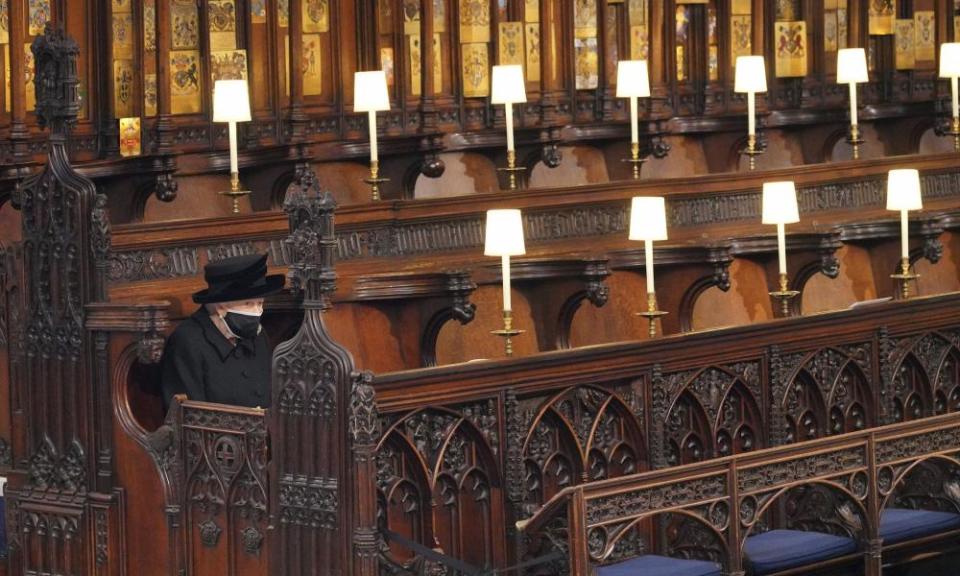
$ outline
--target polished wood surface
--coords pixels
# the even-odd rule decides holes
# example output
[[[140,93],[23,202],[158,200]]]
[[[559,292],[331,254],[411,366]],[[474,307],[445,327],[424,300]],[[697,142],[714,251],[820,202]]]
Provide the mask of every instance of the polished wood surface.
[[[825,2],[638,1],[316,0],[0,0],[0,55],[8,48],[10,92],[0,95],[0,466],[8,475],[9,574],[180,575],[437,574],[442,568],[383,536],[386,528],[479,567],[504,567],[536,551],[516,525],[554,497],[587,499],[592,490],[702,473],[727,475],[809,453],[872,446],[922,431],[950,435],[960,403],[960,210],[960,172],[948,127],[948,82],[936,79],[936,54],[898,71],[894,35],[871,34],[868,1],[847,0],[847,45],[869,48],[872,80],[860,86],[862,145],[855,161],[848,140],[846,88],[836,84]],[[263,412],[180,400],[163,415],[156,368],[165,338],[193,308],[207,262],[256,251],[269,253],[271,270],[288,274],[288,289],[268,300],[263,323],[273,348],[273,407]],[[475,65],[485,45],[490,65],[510,56],[509,22],[539,36],[539,64],[527,65],[527,103],[516,108],[521,190],[506,191],[504,110],[467,84],[490,70]],[[240,177],[251,193],[236,215],[217,193],[229,185],[225,126],[211,122],[213,64],[227,46],[245,51],[254,121],[240,125]],[[484,211],[505,206],[524,210],[528,254],[514,259],[514,358],[490,332],[502,326],[499,266],[482,253]],[[652,338],[642,317],[647,273],[639,244],[627,240],[628,202],[635,195],[666,196],[671,240],[656,244],[657,294],[665,315]],[[752,171],[744,154],[746,102],[733,88],[734,11],[747,7],[750,52],[766,55],[769,92],[759,100],[760,154]],[[801,292],[785,313],[769,295],[777,279],[774,229],[760,224],[760,189],[771,180],[797,181],[802,221],[787,228],[790,287]],[[369,200],[367,117],[353,112],[353,73],[393,61],[392,110],[378,116],[384,201]],[[884,206],[887,171],[914,166],[922,173],[925,210],[911,214],[909,262],[919,276],[905,302],[891,274],[899,263],[899,225]],[[641,102],[641,178],[632,180],[625,101],[616,97],[616,61],[647,52],[654,96]],[[777,77],[778,13],[806,25],[806,75]],[[901,21],[932,11],[934,45],[953,39],[957,8],[947,0],[917,0],[897,6]],[[122,158],[119,117],[141,119],[142,154]],[[878,507],[873,499],[857,536],[875,532]],[[570,554],[574,574],[612,556],[589,558]],[[656,523],[642,518],[637,538],[659,535]],[[719,552],[734,574],[741,559],[727,546]],[[489,22],[473,28],[465,19],[489,10]],[[886,297],[896,301],[849,310],[854,303]],[[736,493],[717,496],[736,511]],[[909,548],[903,558],[941,550]],[[587,543],[585,525],[570,541]]]

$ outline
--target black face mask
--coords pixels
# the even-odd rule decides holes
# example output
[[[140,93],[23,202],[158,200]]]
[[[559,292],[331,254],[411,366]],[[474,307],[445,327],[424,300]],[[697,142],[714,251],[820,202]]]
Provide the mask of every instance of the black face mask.
[[[260,316],[237,313],[238,312],[227,311],[223,318],[226,324],[233,333],[241,339],[251,340],[256,338],[259,332],[260,324]]]

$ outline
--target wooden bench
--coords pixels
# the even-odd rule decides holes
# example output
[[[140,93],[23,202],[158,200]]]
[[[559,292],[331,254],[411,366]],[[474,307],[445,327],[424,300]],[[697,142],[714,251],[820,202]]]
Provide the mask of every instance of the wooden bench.
[[[922,550],[929,556],[956,549],[960,532],[960,486],[955,474],[960,470],[960,414],[950,414],[666,469],[583,484],[562,490],[529,520],[519,524],[527,542],[527,555],[536,555],[552,549],[565,551],[564,574],[609,576],[631,574],[707,576],[754,574],[760,575],[865,573],[878,576],[882,567]]]

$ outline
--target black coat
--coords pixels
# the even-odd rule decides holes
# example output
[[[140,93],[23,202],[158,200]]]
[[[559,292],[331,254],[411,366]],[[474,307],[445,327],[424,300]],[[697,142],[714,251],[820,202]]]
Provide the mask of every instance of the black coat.
[[[263,331],[252,341],[241,340],[235,347],[214,325],[206,309],[202,308],[180,324],[166,342],[161,362],[161,383],[165,407],[169,407],[174,394],[186,394],[190,400],[211,402],[250,407],[270,407],[270,381],[271,359],[266,336]]]

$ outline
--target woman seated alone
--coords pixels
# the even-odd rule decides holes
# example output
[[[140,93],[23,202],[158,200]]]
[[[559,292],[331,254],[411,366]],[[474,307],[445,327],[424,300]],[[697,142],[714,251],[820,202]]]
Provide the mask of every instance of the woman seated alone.
[[[266,337],[260,325],[264,296],[283,289],[284,275],[267,275],[266,255],[251,255],[230,258],[208,264],[205,268],[206,289],[193,294],[193,301],[202,305],[195,313],[180,324],[167,341],[161,361],[161,382],[165,410],[169,408],[175,394],[186,394],[188,399],[249,407],[268,407],[270,403],[270,381],[271,357]]]

